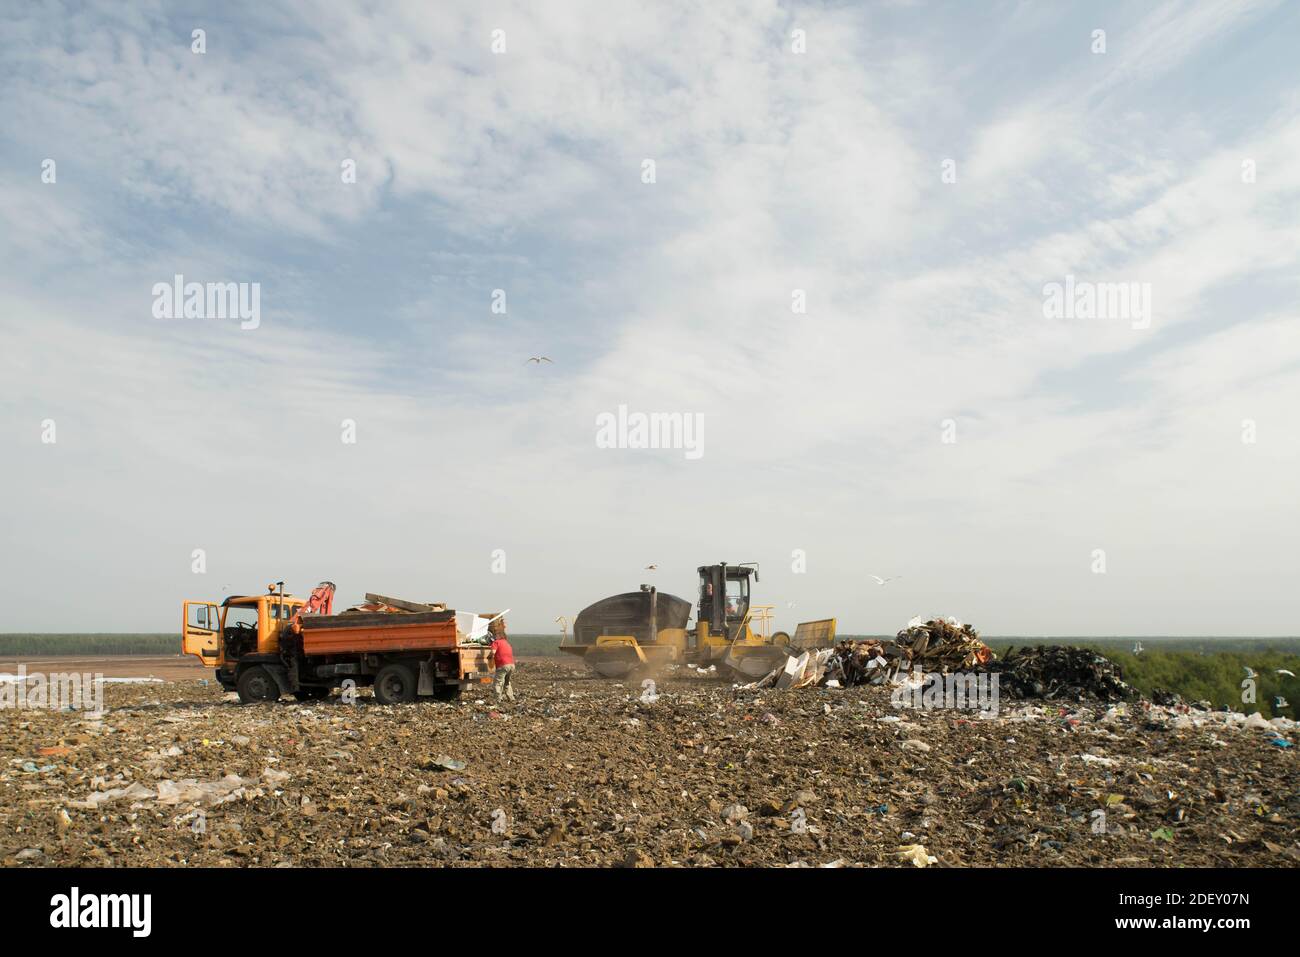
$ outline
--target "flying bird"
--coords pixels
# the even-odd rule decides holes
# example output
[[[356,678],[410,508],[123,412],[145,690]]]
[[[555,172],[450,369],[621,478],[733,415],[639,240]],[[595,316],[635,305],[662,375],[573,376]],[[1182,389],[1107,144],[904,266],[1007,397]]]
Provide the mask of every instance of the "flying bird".
[[[1295,673],[1289,670],[1285,669],[1277,669],[1276,673],[1289,676],[1293,678],[1296,677]]]
[[[886,578],[882,578],[879,576],[873,574],[873,575],[868,576],[873,579],[878,586],[882,586],[891,581],[896,580],[902,576],[891,576]]]
[[[553,363],[553,360],[546,356],[533,356],[528,359],[527,362],[540,364],[542,362]]]
[[[1247,678],[1249,679],[1253,679],[1257,677],[1257,674],[1251,667],[1243,665],[1243,668]]]
[[[650,564],[645,566],[645,570],[657,570],[657,564]]]

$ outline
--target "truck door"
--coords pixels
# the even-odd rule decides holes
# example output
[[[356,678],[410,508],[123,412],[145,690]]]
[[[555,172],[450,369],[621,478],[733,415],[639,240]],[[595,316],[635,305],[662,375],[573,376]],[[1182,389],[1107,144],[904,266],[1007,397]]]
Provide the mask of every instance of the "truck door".
[[[220,622],[217,605],[209,602],[194,600],[184,602],[183,637],[183,653],[198,656],[204,665],[215,666],[219,658],[220,646]]]

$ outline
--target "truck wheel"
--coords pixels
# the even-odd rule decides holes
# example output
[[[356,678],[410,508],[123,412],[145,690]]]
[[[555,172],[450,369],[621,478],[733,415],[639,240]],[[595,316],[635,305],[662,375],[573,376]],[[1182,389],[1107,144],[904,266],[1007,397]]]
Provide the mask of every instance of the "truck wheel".
[[[237,690],[241,703],[260,703],[277,701],[280,696],[280,689],[274,677],[269,670],[259,665],[249,668],[241,673],[237,681]]]
[[[415,700],[417,688],[414,672],[409,666],[401,664],[390,664],[383,667],[376,675],[373,686],[375,699],[380,704],[386,705],[411,702]]]

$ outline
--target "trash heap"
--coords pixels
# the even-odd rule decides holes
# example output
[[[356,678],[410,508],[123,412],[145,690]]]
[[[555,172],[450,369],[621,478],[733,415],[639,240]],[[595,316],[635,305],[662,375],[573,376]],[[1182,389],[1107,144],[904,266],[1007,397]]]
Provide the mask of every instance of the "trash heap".
[[[994,654],[970,624],[965,624],[952,617],[922,621],[919,617],[911,620],[906,627],[897,634],[894,643],[900,654],[914,669],[923,668],[928,671],[969,670],[993,660]]]
[[[895,650],[886,648],[883,642],[876,640],[857,641],[843,641],[838,644],[827,661],[825,672],[825,681],[835,681],[842,687],[850,687],[867,684],[884,682],[896,673],[901,660]]]
[[[1001,694],[1017,698],[1066,699],[1081,701],[1088,699],[1115,702],[1137,698],[1138,692],[1122,680],[1122,671],[1115,663],[1093,651],[1081,648],[1039,645],[1011,650],[1004,658],[987,663],[983,670],[1000,675],[999,688]]]
[[[1000,661],[972,626],[951,617],[928,619],[916,617],[891,640],[840,641],[833,649],[791,658],[784,666],[743,688],[796,688],[814,685],[840,687],[890,683],[902,672],[981,672],[999,675],[1000,693],[1012,698],[1031,699],[1117,702],[1135,699],[1138,692],[1123,681],[1121,669],[1107,658],[1087,649],[1059,646],[1041,646],[1015,649]]]
[[[908,622],[892,642],[873,640],[840,642],[827,663],[825,678],[844,687],[888,682],[900,671],[918,671],[943,672],[978,669],[993,659],[995,653],[981,640],[975,628],[952,617],[928,619],[917,617]]]

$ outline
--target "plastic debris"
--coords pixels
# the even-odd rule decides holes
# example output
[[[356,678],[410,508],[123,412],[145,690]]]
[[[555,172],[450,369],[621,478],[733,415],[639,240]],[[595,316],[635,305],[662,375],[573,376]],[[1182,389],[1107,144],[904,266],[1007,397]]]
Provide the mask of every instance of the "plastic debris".
[[[916,867],[925,867],[937,863],[937,858],[928,854],[924,845],[918,844],[910,844],[900,847],[896,854],[901,859],[910,863]]]
[[[451,771],[462,771],[467,767],[467,763],[444,754],[440,754],[428,764],[430,769],[438,768]]]
[[[640,703],[648,705],[653,704],[658,701],[660,696],[657,692],[654,680],[648,678],[643,680],[641,685],[642,691],[639,699]]]

